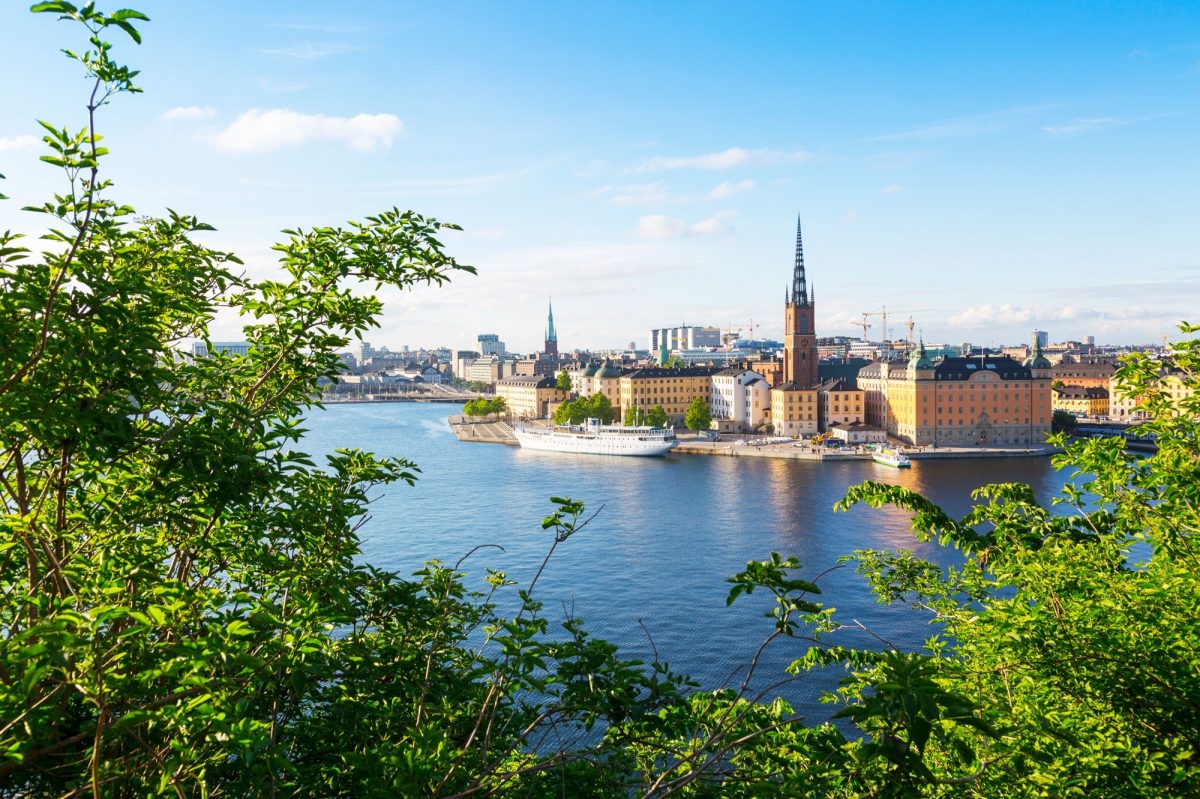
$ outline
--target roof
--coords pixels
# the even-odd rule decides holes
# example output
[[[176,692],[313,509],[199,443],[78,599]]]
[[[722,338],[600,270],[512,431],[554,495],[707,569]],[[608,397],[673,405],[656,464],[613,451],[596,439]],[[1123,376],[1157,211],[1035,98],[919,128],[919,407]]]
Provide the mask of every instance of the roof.
[[[1107,389],[1099,387],[1060,386],[1052,389],[1058,397],[1066,399],[1105,399],[1109,397],[1109,393]]]
[[[1032,373],[1030,368],[1022,365],[1008,356],[986,356],[945,358],[934,366],[933,370],[935,379],[941,381],[969,380],[973,375],[983,371],[993,373],[1003,380],[1025,380],[1032,379]]]
[[[1053,367],[1053,374],[1055,378],[1070,377],[1109,378],[1114,374],[1116,367],[1113,363],[1060,363]]]
[[[860,391],[862,390],[851,386],[844,378],[833,378],[822,383],[817,387],[820,392],[841,392]]]
[[[633,379],[642,379],[666,377],[711,377],[720,370],[713,367],[692,367],[673,369],[654,367],[649,367],[636,370],[622,377]]]
[[[783,391],[817,391],[819,387],[817,386],[812,386],[802,385],[794,381],[789,381],[789,382],[778,385],[772,387],[772,390]]]
[[[551,388],[556,386],[556,380],[548,375],[517,375],[503,378],[496,383],[499,386],[531,387],[536,388]]]

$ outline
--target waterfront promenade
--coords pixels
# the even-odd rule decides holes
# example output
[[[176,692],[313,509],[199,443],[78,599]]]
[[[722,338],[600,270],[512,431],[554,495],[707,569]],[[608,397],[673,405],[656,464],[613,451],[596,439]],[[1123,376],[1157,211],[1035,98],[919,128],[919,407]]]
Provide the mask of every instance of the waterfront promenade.
[[[718,456],[770,458],[835,462],[872,459],[872,452],[865,448],[832,449],[793,441],[781,441],[771,438],[723,435],[719,440],[712,441],[689,431],[677,432],[681,443],[672,451],[679,454]],[[889,446],[897,448],[912,460],[1045,456],[1056,450],[1048,446],[1026,447],[959,447],[917,448],[909,447],[900,442],[889,442]],[[459,441],[518,445],[509,423],[499,419],[481,419],[455,414],[446,419]],[[544,420],[523,422],[532,425],[546,425]]]

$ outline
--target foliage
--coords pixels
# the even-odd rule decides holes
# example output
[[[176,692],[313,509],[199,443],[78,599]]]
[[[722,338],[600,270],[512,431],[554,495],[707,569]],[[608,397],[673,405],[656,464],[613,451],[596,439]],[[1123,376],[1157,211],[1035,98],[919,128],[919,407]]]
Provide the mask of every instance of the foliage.
[[[662,404],[656,404],[644,416],[643,424],[655,427],[666,428],[670,423],[669,417]]]
[[[599,418],[602,424],[612,424],[616,414],[610,400],[603,394],[598,392],[588,397],[582,397],[562,403],[555,411],[554,420],[556,424],[579,424],[589,418]]]
[[[1053,411],[1051,423],[1053,432],[1068,432],[1073,431],[1077,424],[1077,420],[1075,416],[1068,411],[1062,409],[1058,409]]]
[[[478,393],[486,393],[492,391],[492,385],[487,382],[479,380],[473,380],[466,384],[469,390]]]
[[[942,741],[927,738],[922,753],[925,768],[941,780],[952,774],[958,780],[940,793],[960,796],[968,784],[971,796],[1192,796],[1200,792],[1200,580],[1200,463],[1196,457],[1200,428],[1200,399],[1182,399],[1180,416],[1158,383],[1157,364],[1138,354],[1127,359],[1117,374],[1129,394],[1142,397],[1155,418],[1144,427],[1158,436],[1159,451],[1148,459],[1125,453],[1121,439],[1055,440],[1064,450],[1055,463],[1076,469],[1077,479],[1049,509],[1038,505],[1028,485],[991,485],[975,493],[981,503],[957,521],[917,495],[895,486],[869,484],[855,488],[846,502],[890,503],[913,512],[913,530],[923,541],[934,537],[962,551],[965,562],[947,573],[908,554],[860,552],[853,557],[884,602],[909,602],[930,612],[939,624],[924,677],[941,690],[972,699],[975,719],[998,733],[941,727]],[[1200,342],[1193,338],[1173,345],[1173,356],[1194,389],[1200,364]],[[853,681],[844,689],[860,705],[881,694]],[[877,724],[879,741],[895,732]]]
[[[685,426],[692,431],[709,430],[712,418],[710,409],[708,403],[703,397],[697,396],[692,399],[687,409],[685,417]]]
[[[464,404],[463,411],[465,415],[475,417],[484,417],[494,414],[500,414],[505,412],[507,408],[506,400],[502,397],[493,397],[489,398],[476,398],[468,401]]]
[[[990,486],[976,494],[982,503],[958,521],[916,494],[888,485],[860,485],[844,502],[893,503],[912,512],[914,533],[960,549],[965,562],[948,573],[907,553],[859,552],[853,557],[883,601],[913,603],[939,622],[924,654],[836,647],[838,625],[815,580],[797,578],[798,561],[774,553],[731,578],[728,601],[762,601],[770,627],[739,683],[704,692],[661,662],[628,661],[571,615],[555,627],[543,613],[536,586],[557,549],[591,523],[579,501],[551,497],[546,558],[527,587],[489,570],[478,592],[468,587],[463,563],[430,562],[408,580],[362,564],[357,533],[374,487],[418,478],[412,463],[341,450],[319,465],[294,449],[321,382],[338,374],[340,349],[375,324],[380,302],[356,289],[436,283],[473,270],[444,253],[439,231],[455,227],[396,209],[345,226],[291,231],[277,247],[283,278],[254,282],[234,274],[237,258],[192,240],[210,227],[185,214],[145,219],[107,197],[93,115],[116,94],[136,91],[135,72],[112,61],[106,35],[120,30],[139,42],[142,14],[51,2],[34,6],[85,25],[91,49],[75,57],[93,78],[87,128],[77,133],[47,125],[48,162],[64,171],[69,189],[37,209],[48,220],[47,251],[34,257],[11,232],[0,236],[0,490],[4,510],[0,559],[0,794],[19,796],[584,796],[791,797],[1192,796],[1200,792],[1200,600],[1196,532],[1200,525],[1200,399],[1174,401],[1159,388],[1154,363],[1136,356],[1119,373],[1150,413],[1160,451],[1149,459],[1130,458],[1115,439],[1068,444],[1058,463],[1079,468],[1082,482],[1052,508],[1039,507],[1027,485]],[[786,703],[756,689],[762,653],[778,641],[809,647],[791,671],[842,665],[850,670],[837,696],[849,739],[833,724],[807,726]],[[249,353],[192,359],[177,354],[182,340],[201,338],[222,307],[243,314]],[[1194,388],[1200,348],[1192,339],[1173,352]]]
[[[572,383],[570,375],[566,369],[562,369],[556,376],[556,388],[560,391],[568,393],[572,391]]]

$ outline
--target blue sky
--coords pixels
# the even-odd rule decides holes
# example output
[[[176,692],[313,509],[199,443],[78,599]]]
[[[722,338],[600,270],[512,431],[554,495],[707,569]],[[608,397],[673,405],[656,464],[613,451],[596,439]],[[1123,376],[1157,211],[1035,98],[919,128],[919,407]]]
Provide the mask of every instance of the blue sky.
[[[927,341],[1018,342],[1039,326],[1055,341],[1094,335],[1098,343],[1158,343],[1183,318],[1200,321],[1200,3],[359,3],[345,9],[324,2],[158,2],[133,4],[151,17],[140,47],[119,35],[117,57],[141,71],[145,94],[118,99],[101,117],[117,197],[152,215],[168,207],[195,213],[218,228],[208,241],[243,254],[254,275],[271,271],[270,245],[283,227],[334,224],[396,205],[462,224],[465,232],[445,236],[450,251],[480,270],[443,288],[390,293],[376,344],[466,346],[481,332],[495,332],[517,351],[540,347],[547,297],[552,295],[562,348],[644,345],[647,328],[688,322],[781,336],[783,291],[790,278],[796,213],[803,217],[809,281],[816,288],[818,334],[853,335],[862,312],[888,307],[894,337],[910,314]],[[73,27],[9,2],[0,6],[0,167],[11,202],[0,204],[0,226],[36,233],[37,218],[17,211],[53,191],[60,178],[38,160],[36,119],[82,125],[85,83],[57,48],[84,46]],[[223,319],[217,336],[237,337],[236,322]]]

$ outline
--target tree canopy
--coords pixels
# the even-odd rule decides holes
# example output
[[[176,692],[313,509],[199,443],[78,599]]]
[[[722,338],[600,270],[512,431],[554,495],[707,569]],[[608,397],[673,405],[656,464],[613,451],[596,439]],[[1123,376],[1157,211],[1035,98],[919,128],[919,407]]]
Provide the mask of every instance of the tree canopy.
[[[464,403],[463,411],[465,415],[476,417],[482,417],[494,414],[504,413],[507,408],[507,403],[504,397],[493,397],[489,398],[475,398]]]
[[[589,418],[598,418],[602,424],[611,424],[615,417],[616,413],[609,399],[602,392],[597,392],[593,395],[563,402],[555,411],[554,420],[556,424],[579,424]]]
[[[712,418],[710,409],[708,404],[703,397],[697,396],[692,399],[687,409],[685,416],[685,426],[692,431],[709,430]]]
[[[77,133],[45,123],[48,162],[62,170],[68,188],[38,208],[48,232],[36,255],[11,232],[0,233],[0,595],[0,794],[18,796],[286,796],[1087,797],[1196,796],[1200,791],[1200,556],[1195,535],[1200,528],[1200,399],[1162,391],[1153,362],[1135,355],[1118,374],[1153,419],[1141,428],[1157,436],[1157,454],[1129,456],[1117,438],[1065,443],[1056,463],[1079,472],[1055,506],[1042,507],[1028,485],[989,485],[960,520],[897,485],[857,486],[843,503],[892,504],[911,514],[914,534],[958,549],[963,565],[947,571],[905,553],[862,551],[850,556],[883,602],[908,603],[935,621],[924,652],[838,647],[840,621],[795,559],[773,553],[729,578],[728,601],[757,602],[765,611],[762,648],[786,641],[810,646],[791,671],[837,666],[848,673],[832,703],[846,726],[804,720],[783,701],[750,689],[761,663],[756,657],[730,687],[701,689],[660,661],[630,661],[573,617],[555,627],[543,612],[537,583],[557,552],[593,520],[576,500],[553,496],[545,519],[546,559],[526,587],[490,570],[471,588],[462,557],[402,576],[361,563],[358,531],[374,488],[418,479],[414,463],[355,450],[338,451],[319,464],[297,449],[321,384],[339,373],[338,351],[376,324],[381,303],[355,289],[434,284],[475,272],[446,253],[438,236],[455,226],[395,208],[343,226],[288,231],[275,247],[284,277],[256,282],[238,274],[238,258],[195,241],[210,226],[184,213],[145,218],[111,197],[95,125],[97,109],[137,89],[134,71],[112,60],[111,33],[139,40],[143,14],[47,1],[34,6],[85,26],[89,49],[69,53],[89,75],[88,125]],[[208,327],[221,308],[243,315],[248,353],[185,357],[181,342],[208,339]],[[1193,336],[1172,348],[1187,387],[1196,389],[1200,347]]]
[[[569,393],[572,389],[572,383],[570,375],[566,369],[562,369],[556,376],[556,388],[561,391]]]

